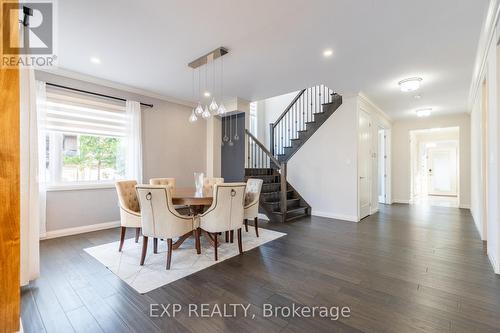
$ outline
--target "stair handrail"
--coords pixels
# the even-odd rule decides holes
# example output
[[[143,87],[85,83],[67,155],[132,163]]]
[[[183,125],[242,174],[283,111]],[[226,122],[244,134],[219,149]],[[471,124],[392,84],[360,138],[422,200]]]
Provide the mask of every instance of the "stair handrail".
[[[302,89],[297,95],[291,102],[283,112],[277,119],[273,124],[272,122],[273,128],[277,126],[277,125],[289,111],[297,101],[303,94],[307,89]]]
[[[269,150],[247,129],[245,129],[245,134],[253,140],[259,147],[270,159],[279,169],[280,175],[280,209],[282,218],[282,222],[286,222],[287,198],[287,179],[286,181],[287,173],[287,165],[286,161],[281,162],[273,156]]]
[[[279,167],[281,164],[271,153],[248,129],[245,129],[245,133],[250,137],[252,138],[252,139],[261,149],[271,160],[275,165]]]

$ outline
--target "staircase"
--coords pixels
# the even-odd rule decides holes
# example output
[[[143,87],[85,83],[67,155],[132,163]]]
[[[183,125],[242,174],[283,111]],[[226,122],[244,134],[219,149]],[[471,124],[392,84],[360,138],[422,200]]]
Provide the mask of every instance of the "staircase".
[[[323,85],[302,89],[280,116],[275,123],[270,124],[270,151],[247,130],[245,131],[247,156],[245,171],[245,178],[258,178],[264,181],[260,199],[260,210],[264,213],[273,221],[288,222],[311,214],[311,207],[300,195],[287,180],[287,162],[314,133],[338,108],[342,103],[342,97]]]

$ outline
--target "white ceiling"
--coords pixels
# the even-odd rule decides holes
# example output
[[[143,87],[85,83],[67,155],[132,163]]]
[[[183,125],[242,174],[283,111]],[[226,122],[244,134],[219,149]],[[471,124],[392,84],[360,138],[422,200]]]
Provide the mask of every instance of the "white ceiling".
[[[187,63],[221,45],[231,50],[224,58],[225,80],[225,96],[236,96],[249,100],[258,100],[322,83],[342,94],[348,95],[362,91],[392,117],[413,116],[417,107],[433,107],[436,113],[466,112],[468,93],[479,35],[488,0],[425,0],[413,1],[391,0],[182,0],[154,1],[106,0],[66,0],[58,2],[59,36],[59,67],[181,99],[192,100],[192,73]],[[400,93],[397,84],[399,80],[413,76],[422,76],[421,100],[415,100],[410,93]],[[322,53],[325,48],[334,49],[334,56],[328,59],[323,58]],[[101,59],[101,65],[92,64],[89,60],[94,55]]]

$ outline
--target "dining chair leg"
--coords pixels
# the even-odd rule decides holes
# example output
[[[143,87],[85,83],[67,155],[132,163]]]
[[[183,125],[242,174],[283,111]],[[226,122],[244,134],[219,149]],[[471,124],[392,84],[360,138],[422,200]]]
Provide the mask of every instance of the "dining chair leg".
[[[225,241],[226,243],[229,242],[229,231],[226,231],[225,234]]]
[[[122,249],[124,242],[126,231],[126,227],[123,227],[122,225],[121,230],[120,241],[119,248],[119,252],[123,251],[122,250]]]
[[[255,217],[254,220],[254,224],[255,228],[256,236],[259,237],[258,226],[258,217]]]
[[[148,242],[148,238],[147,236],[143,236],[143,238],[142,251],[140,264],[141,266],[145,264],[144,263],[146,255]]]
[[[243,253],[242,246],[242,230],[240,227],[237,231],[237,236],[238,244],[239,254],[242,254]]]
[[[135,241],[135,243],[138,243],[139,238],[141,229],[140,228],[136,228]]]
[[[201,241],[200,239],[201,235],[201,230],[202,229],[198,228],[194,230],[195,236],[195,242],[197,253],[197,254],[201,254]]]
[[[218,261],[218,234],[216,233],[214,233],[214,249],[215,261]]]
[[[230,233],[230,243],[234,243],[234,230],[232,230],[228,233]]]
[[[154,254],[157,254],[158,252],[158,238],[153,238]]]
[[[171,259],[173,247],[172,239],[170,238],[168,239],[167,240],[168,247],[167,256],[167,262],[166,269],[169,270],[171,265]]]
[[[244,219],[245,229],[246,232],[248,232],[248,219]]]

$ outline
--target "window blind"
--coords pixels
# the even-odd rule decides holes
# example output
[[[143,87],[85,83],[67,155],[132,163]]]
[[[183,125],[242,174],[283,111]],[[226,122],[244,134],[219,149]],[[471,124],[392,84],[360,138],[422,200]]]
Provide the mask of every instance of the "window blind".
[[[54,87],[47,87],[47,95],[45,108],[46,118],[46,130],[60,132],[75,134],[94,135],[116,137],[122,137],[126,135],[126,125],[125,102],[111,100],[81,93],[77,93]]]

